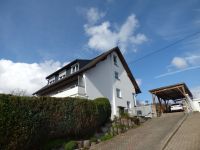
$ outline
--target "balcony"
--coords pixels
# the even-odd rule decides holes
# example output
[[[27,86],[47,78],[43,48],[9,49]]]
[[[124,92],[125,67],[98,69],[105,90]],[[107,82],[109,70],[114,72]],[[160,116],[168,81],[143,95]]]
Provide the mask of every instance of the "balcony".
[[[82,97],[86,98],[85,88],[81,86],[73,86],[75,87],[71,88],[61,91],[58,91],[60,92],[51,96],[53,97]]]

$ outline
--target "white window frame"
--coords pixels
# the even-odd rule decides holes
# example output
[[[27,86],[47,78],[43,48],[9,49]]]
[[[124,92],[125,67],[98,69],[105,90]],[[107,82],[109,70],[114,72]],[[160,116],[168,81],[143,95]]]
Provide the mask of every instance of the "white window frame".
[[[55,77],[56,76],[52,77],[48,80],[48,84],[51,84],[55,82]]]
[[[60,72],[58,76],[58,80],[62,79],[62,78],[66,77],[66,70],[65,70],[61,72]]]
[[[72,74],[78,71],[79,69],[79,64],[78,63],[71,66],[71,74]]]
[[[116,70],[114,73],[115,79],[120,80],[119,78],[119,74]]]
[[[116,88],[116,95],[118,98],[122,98],[122,94],[120,89],[118,88]]]

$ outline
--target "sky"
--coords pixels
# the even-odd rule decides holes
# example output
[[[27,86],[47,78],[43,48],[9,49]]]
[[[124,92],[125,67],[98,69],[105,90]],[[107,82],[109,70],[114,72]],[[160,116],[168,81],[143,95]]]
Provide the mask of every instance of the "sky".
[[[181,82],[185,82],[196,97],[200,97],[200,34],[191,37],[170,47],[146,57],[145,56],[192,34],[200,32],[200,0],[194,0],[185,1],[181,0],[162,0],[158,1],[148,0],[70,0],[17,0],[0,0],[0,93],[10,93],[15,90],[25,90],[29,96],[47,83],[45,77],[59,68],[77,58],[88,59],[92,58],[116,46],[120,48],[129,66],[141,89],[142,93],[137,96],[141,101],[151,101],[151,96],[148,91],[151,89]]]

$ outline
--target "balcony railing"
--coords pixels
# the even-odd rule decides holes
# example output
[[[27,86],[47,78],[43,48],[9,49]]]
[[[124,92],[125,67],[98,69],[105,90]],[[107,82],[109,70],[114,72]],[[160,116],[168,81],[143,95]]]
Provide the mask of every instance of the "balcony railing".
[[[61,91],[58,93],[51,96],[53,97],[86,97],[85,88],[81,86],[75,86],[75,87]]]

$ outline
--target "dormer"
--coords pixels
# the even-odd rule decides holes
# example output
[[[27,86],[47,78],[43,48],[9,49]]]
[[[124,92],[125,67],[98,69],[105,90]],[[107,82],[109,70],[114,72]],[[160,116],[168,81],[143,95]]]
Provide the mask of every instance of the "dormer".
[[[65,77],[66,77],[66,70],[62,70],[64,71],[59,72],[58,79],[59,80]]]
[[[72,74],[78,71],[79,69],[79,63],[77,63],[71,66],[71,74]]]
[[[52,77],[48,79],[48,84],[51,84],[55,82],[55,76]]]

